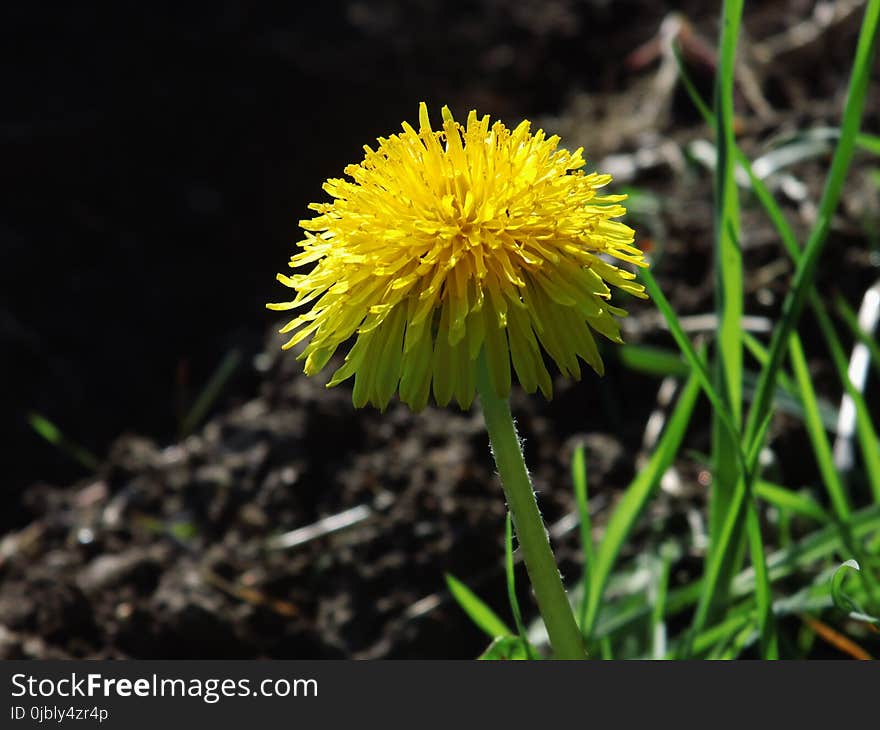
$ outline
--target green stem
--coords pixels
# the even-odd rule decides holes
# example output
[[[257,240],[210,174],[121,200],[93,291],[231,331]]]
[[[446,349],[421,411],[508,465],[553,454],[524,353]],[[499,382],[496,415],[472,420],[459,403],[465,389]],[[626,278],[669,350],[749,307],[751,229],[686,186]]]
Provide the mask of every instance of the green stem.
[[[577,625],[557,567],[526,467],[507,399],[496,395],[491,384],[484,358],[480,356],[478,366],[477,387],[493,453],[535,597],[547,630],[556,659],[577,660],[587,658],[582,637]]]

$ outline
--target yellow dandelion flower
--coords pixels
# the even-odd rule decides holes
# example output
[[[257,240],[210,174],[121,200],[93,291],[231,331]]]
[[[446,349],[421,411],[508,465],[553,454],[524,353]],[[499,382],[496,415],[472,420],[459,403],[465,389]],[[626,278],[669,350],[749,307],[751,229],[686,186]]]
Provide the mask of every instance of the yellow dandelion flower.
[[[620,261],[646,267],[642,252],[633,245],[634,230],[614,219],[624,214],[623,195],[598,195],[598,191],[612,180],[609,175],[583,172],[582,148],[572,152],[558,148],[559,137],[531,131],[527,120],[512,130],[470,111],[466,126],[455,121],[447,107],[442,110],[442,131],[431,128],[425,103],[420,104],[418,130],[404,122],[401,133],[378,139],[377,149],[366,146],[364,160],[343,170],[350,179],[328,179],[323,188],[334,200],[308,206],[319,215],[299,223],[306,235],[289,264],[294,269],[315,263],[311,271],[277,278],[297,293],[291,302],[266,305],[273,310],[289,310],[311,303],[312,307],[289,322],[280,332],[293,333],[285,349],[311,337],[302,354],[307,375],[321,371],[339,346],[354,335],[356,341],[329,386],[355,375],[353,404],[386,407],[395,392],[415,411],[425,407],[431,391],[440,406],[454,400],[467,408],[475,396],[475,361],[483,351],[494,392],[505,398],[511,388],[511,364],[524,390],[551,396],[551,379],[544,362],[544,351],[567,377],[580,378],[579,357],[601,375],[603,368],[592,331],[620,343],[619,327],[614,317],[627,314],[609,303],[612,286],[640,297],[647,296],[633,273],[614,264]]]

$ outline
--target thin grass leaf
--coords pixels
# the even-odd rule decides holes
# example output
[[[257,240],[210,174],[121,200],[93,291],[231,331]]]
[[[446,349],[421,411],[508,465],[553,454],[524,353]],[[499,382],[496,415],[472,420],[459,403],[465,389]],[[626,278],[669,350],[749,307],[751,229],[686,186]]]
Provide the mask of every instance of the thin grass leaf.
[[[834,511],[838,519],[844,522],[849,520],[851,510],[849,497],[834,465],[832,450],[819,415],[817,400],[807,365],[800,338],[795,332],[790,339],[790,358],[805,410],[805,424],[821,476]]]
[[[676,314],[658,286],[651,273],[646,270],[640,273],[650,296],[666,320],[672,334],[692,369],[692,376],[697,378],[701,386],[714,407],[718,422],[723,424],[731,437],[728,443],[737,460],[736,480],[731,495],[725,494],[725,511],[719,514],[719,523],[710,534],[712,547],[707,560],[706,581],[704,585],[705,593],[697,608],[692,629],[693,635],[700,632],[714,607],[723,599],[732,575],[732,568],[739,560],[731,555],[738,555],[739,535],[743,534],[742,509],[750,487],[749,480],[758,451],[750,459],[744,455],[740,446],[738,431],[726,405],[713,386],[701,357],[697,355],[681,326]],[[762,426],[766,429],[769,417],[765,416]]]
[[[834,572],[831,582],[831,590],[832,598],[836,607],[847,614],[850,618],[876,626],[880,626],[880,619],[872,616],[865,612],[857,602],[843,590],[843,583],[849,571],[862,572],[859,563],[855,560],[850,559],[841,564]]]
[[[527,659],[535,659],[536,657],[528,639],[527,631],[522,619],[522,615],[516,592],[514,550],[513,552],[513,523],[511,514],[508,510],[506,517],[505,532],[505,567],[508,598],[518,635],[526,651]]]
[[[580,444],[573,453],[571,466],[575,500],[579,518],[581,545],[583,558],[582,595],[581,605],[578,615],[578,622],[583,630],[591,586],[591,579],[594,554],[591,519],[589,512],[585,448]]]
[[[96,470],[100,462],[98,458],[87,449],[67,438],[53,422],[38,413],[32,412],[27,417],[29,425],[38,435],[90,471]]]
[[[727,410],[713,409],[711,425],[712,433],[711,446],[713,478],[709,502],[709,552],[721,549],[716,538],[720,533],[738,482],[742,477],[740,426],[742,415],[743,361],[742,331],[743,301],[743,278],[738,193],[735,177],[735,152],[733,93],[735,70],[735,58],[743,7],[743,0],[723,0],[718,62],[714,94],[716,153],[714,196],[714,235],[715,309],[719,324],[713,365],[714,383]],[[718,596],[713,599],[718,605],[724,600],[727,585],[738,567],[741,556],[741,527],[737,526],[731,549],[724,549]]]
[[[757,480],[753,486],[755,496],[778,508],[818,522],[823,525],[831,521],[831,516],[812,498],[806,495],[795,492],[787,488],[765,481]]]
[[[663,659],[667,652],[666,627],[665,620],[666,602],[673,558],[673,550],[661,548],[660,564],[652,598],[653,606],[650,624],[652,653],[653,659]]]
[[[772,410],[787,413],[802,420],[806,417],[800,399],[799,390],[791,378],[784,370],[780,369],[777,387]],[[756,361],[762,366],[766,365],[768,358],[767,350],[757,339],[747,332],[744,332],[743,342]],[[821,421],[826,431],[836,432],[837,426],[838,410],[822,400],[818,405]],[[752,401],[754,394],[754,386],[757,382],[757,376],[750,371],[745,371],[744,378],[746,399]]]
[[[879,378],[880,376],[880,344],[875,338],[870,335],[859,325],[858,316],[848,303],[841,295],[835,298],[835,305],[837,312],[850,329],[854,337],[866,346],[870,354],[870,360]]]
[[[769,359],[769,355],[766,349],[760,341],[749,332],[743,331],[743,342],[749,352],[760,365],[765,366]],[[778,376],[778,384],[787,394],[794,395],[798,393],[797,387],[787,373],[781,369]]]
[[[722,661],[736,659],[749,644],[754,640],[755,634],[760,633],[751,625],[746,625],[731,638],[725,649],[714,658]]]
[[[181,438],[190,435],[202,421],[212,406],[216,402],[225,386],[237,369],[241,360],[241,353],[237,350],[231,350],[224,357],[200,393],[192,407],[182,421],[179,429]]]
[[[736,49],[743,8],[743,0],[724,0],[722,11],[720,47],[715,92],[715,128],[718,159],[715,178],[716,310],[719,319],[717,371],[717,385],[736,424],[741,414],[742,362],[741,324],[743,313],[743,278],[739,233],[740,229],[738,195],[734,177],[734,121],[733,94]],[[731,460],[732,475],[736,473],[736,464]],[[720,423],[718,432],[727,431]],[[733,434],[725,433],[724,441]]]
[[[760,636],[762,659],[779,659],[779,653],[772,594],[766,563],[766,558],[757,510],[753,499],[749,499],[746,529],[753,568],[755,569],[756,587],[755,597],[757,606],[758,627]]]
[[[618,356],[622,364],[638,372],[652,375],[686,377],[690,371],[688,364],[684,361],[678,353],[662,348],[638,345],[625,345],[617,348]]]
[[[621,363],[638,372],[665,377],[686,377],[690,372],[690,368],[679,352],[659,347],[635,345],[625,345],[618,348]],[[774,403],[775,410],[781,411],[802,419],[803,411],[797,396],[797,390],[787,374],[781,371]],[[766,362],[766,350],[755,337],[744,331],[743,342],[759,364]],[[819,407],[825,427],[833,432],[836,428],[837,410],[823,402]],[[752,399],[758,376],[755,371],[743,370],[744,397],[747,402]]]
[[[880,136],[864,133],[859,133],[856,138],[856,142],[857,146],[864,150],[876,155],[880,155]]]
[[[765,438],[771,424],[773,413],[771,412],[765,415],[764,421],[759,428],[757,433],[757,437],[751,447],[746,457],[747,462],[750,466],[750,475],[754,472],[756,463],[758,463]]]
[[[627,488],[610,518],[603,537],[596,551],[587,605],[582,625],[582,632],[590,638],[597,618],[605,587],[621,548],[635,524],[645,505],[658,486],[661,478],[672,462],[680,447],[700,391],[699,377],[694,372],[685,383],[664,431],[648,463]]]
[[[847,359],[832,322],[821,302],[815,311],[818,323],[828,345],[839,379],[854,405],[856,414],[856,431],[868,480],[875,502],[880,504],[880,444],[864,396],[853,384],[849,376]]]
[[[707,629],[694,638],[692,644],[692,650],[694,654],[702,654],[719,645],[726,646],[731,642],[734,636],[748,626],[750,630],[754,630],[753,625],[754,621],[752,609],[727,617],[716,625]],[[679,658],[678,652],[680,647],[678,642],[666,656],[671,659]]]
[[[499,636],[493,640],[489,647],[478,658],[478,660],[499,660],[503,661],[518,660],[525,660],[533,658],[529,655],[528,644],[523,642],[520,637],[512,636]]]
[[[510,637],[513,633],[491,608],[487,605],[463,583],[450,574],[445,574],[446,582],[452,596],[477,627],[493,639],[500,637]]]
[[[772,592],[768,576],[764,543],[755,500],[753,496],[748,499],[746,530],[752,564],[755,571],[757,615],[762,655],[764,659],[779,659],[778,641],[772,606]],[[766,433],[769,428],[772,418],[772,411],[767,416],[759,431],[759,436],[755,441],[755,445],[747,456],[748,463],[755,466],[758,462],[760,446],[764,441]],[[749,474],[744,477],[747,485],[751,485],[754,480],[754,474]]]
[[[732,438],[736,439],[738,432],[732,416],[723,399],[713,384],[704,360],[696,351],[684,331],[677,316],[650,271],[643,269],[638,274],[645,285],[649,295],[665,319],[672,335],[706,395],[709,399]],[[746,460],[741,449],[737,447],[735,451],[741,464],[744,465]]]

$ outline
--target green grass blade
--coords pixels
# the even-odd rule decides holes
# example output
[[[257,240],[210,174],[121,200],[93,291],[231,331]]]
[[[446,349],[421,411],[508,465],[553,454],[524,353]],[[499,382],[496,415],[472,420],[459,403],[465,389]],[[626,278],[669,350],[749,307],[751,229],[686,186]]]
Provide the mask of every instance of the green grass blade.
[[[673,556],[671,550],[661,548],[660,555],[660,566],[652,599],[653,607],[651,615],[651,642],[653,659],[663,659],[667,651],[666,644],[666,628],[665,621],[666,603]]]
[[[790,357],[795,377],[797,381],[805,411],[805,424],[821,476],[836,516],[843,522],[848,520],[851,512],[850,501],[839,475],[834,465],[832,450],[819,414],[818,404],[800,338],[795,332],[790,339]]]
[[[778,641],[776,631],[772,595],[766,563],[764,544],[757,511],[754,500],[750,499],[748,507],[747,520],[747,533],[750,552],[756,579],[756,597],[759,631],[761,639],[761,651],[763,659],[779,659]]]
[[[764,346],[752,335],[748,332],[743,332],[743,339],[744,344],[751,354],[760,365],[765,366],[769,360],[769,354]],[[780,369],[777,380],[779,385],[783,391],[791,395],[796,395],[798,391],[796,386],[788,375],[784,370]]]
[[[473,622],[479,628],[491,638],[512,636],[513,633],[491,608],[487,605],[463,583],[450,574],[445,574],[446,582],[452,596]]]
[[[741,441],[739,434],[742,412],[743,348],[742,344],[743,280],[738,193],[735,179],[733,90],[735,73],[735,57],[743,6],[742,0],[723,0],[718,63],[714,94],[714,111],[717,163],[715,167],[714,202],[714,231],[715,311],[719,321],[713,366],[715,386],[722,398],[728,412],[712,409],[711,446],[713,477],[709,500],[709,553],[714,550],[741,473],[742,463],[738,456]],[[741,527],[733,536],[732,549],[726,550],[717,599],[719,603],[724,600],[727,585],[738,567],[742,554]],[[726,421],[729,417],[733,428]]]
[[[745,475],[736,484],[728,505],[728,511],[716,534],[712,536],[714,542],[708,555],[698,603],[693,619],[690,636],[698,635],[706,625],[713,607],[717,604],[719,595],[727,592],[725,558],[735,541],[735,537],[741,528],[746,500],[749,490]],[[689,651],[685,648],[685,657],[689,656]]]
[[[853,384],[849,377],[847,360],[833,324],[823,305],[819,302],[815,311],[818,323],[829,346],[833,362],[845,390],[853,402],[856,414],[856,431],[868,480],[875,502],[880,503],[880,444],[864,396]]]
[[[838,296],[835,301],[836,309],[840,316],[850,329],[854,337],[866,346],[870,354],[870,360],[879,378],[880,376],[880,343],[861,328],[857,315],[842,296]]]
[[[584,446],[580,445],[575,450],[572,457],[571,469],[576,505],[579,517],[581,543],[583,559],[582,596],[581,604],[578,616],[578,622],[583,630],[591,586],[591,578],[594,559],[591,518],[589,512],[586,462]]]
[[[723,399],[714,386],[704,360],[696,351],[684,331],[677,316],[650,271],[643,269],[638,273],[649,295],[665,319],[672,335],[702,388],[731,437],[736,440],[738,431],[733,418]],[[735,449],[741,463],[745,464],[745,459],[740,448]]]
[[[96,469],[100,463],[98,458],[87,449],[67,438],[53,422],[38,413],[33,412],[28,415],[27,420],[32,429],[41,437],[49,443],[56,447],[88,470],[92,471]]]
[[[850,559],[841,564],[834,572],[831,582],[831,593],[835,605],[852,619],[868,623],[880,627],[880,619],[867,614],[855,600],[843,590],[843,582],[848,572],[853,571],[857,573],[862,572],[859,563],[855,560]]]
[[[735,57],[743,6],[742,0],[725,0],[723,4],[719,60],[715,91],[715,123],[717,159],[715,175],[716,309],[719,319],[717,368],[717,386],[724,397],[734,421],[738,422],[741,415],[742,359],[743,276],[739,234],[740,225],[737,187],[734,178],[735,162],[733,91],[735,71]],[[719,424],[718,433],[724,432],[722,447],[729,436],[723,424]],[[732,475],[737,471],[735,461],[730,460]]]
[[[513,521],[509,510],[506,516],[505,535],[505,567],[508,598],[518,635],[530,660],[535,658],[533,650],[528,640],[527,632],[522,619],[522,614],[516,593],[515,568],[513,545]]]
[[[582,626],[585,636],[591,636],[601,605],[604,590],[622,546],[647,502],[656,489],[663,475],[678,452],[699,394],[700,385],[698,376],[694,373],[685,383],[665,429],[648,463],[633,480],[618,503],[610,519],[595,555],[590,589]]]
[[[812,498],[806,495],[795,492],[789,489],[766,481],[758,480],[753,487],[755,496],[767,502],[780,510],[785,510],[803,517],[825,524],[831,521],[830,515]]]
[[[751,611],[736,613],[698,635],[693,639],[691,649],[694,654],[702,654],[717,646],[722,645],[726,646],[737,634],[745,628],[751,628],[754,621]],[[670,654],[668,658],[676,658],[681,647],[677,645]]]
[[[859,133],[856,138],[856,142],[857,146],[866,151],[876,155],[880,155],[880,136],[873,135],[865,133]]]
[[[686,377],[690,371],[687,363],[682,360],[680,354],[661,348],[638,345],[624,345],[616,349],[618,356],[622,364],[631,369],[639,372],[652,375]]]
[[[477,659],[483,661],[492,660],[509,661],[530,659],[528,645],[524,643],[519,637],[511,636],[501,636],[495,638],[490,645]]]
[[[194,404],[180,424],[180,436],[185,437],[192,433],[202,421],[212,406],[217,400],[221,392],[240,364],[241,354],[238,350],[231,350],[224,357],[200,393]]]

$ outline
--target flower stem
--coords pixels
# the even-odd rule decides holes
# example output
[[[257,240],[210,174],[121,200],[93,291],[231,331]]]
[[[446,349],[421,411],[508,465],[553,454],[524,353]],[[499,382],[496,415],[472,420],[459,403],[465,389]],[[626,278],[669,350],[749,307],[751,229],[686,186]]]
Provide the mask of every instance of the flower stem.
[[[526,467],[507,399],[498,397],[491,384],[485,360],[481,355],[478,366],[477,386],[491,446],[527,569],[541,615],[545,624],[556,659],[577,660],[587,658],[582,636],[577,625],[558,570]]]

